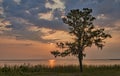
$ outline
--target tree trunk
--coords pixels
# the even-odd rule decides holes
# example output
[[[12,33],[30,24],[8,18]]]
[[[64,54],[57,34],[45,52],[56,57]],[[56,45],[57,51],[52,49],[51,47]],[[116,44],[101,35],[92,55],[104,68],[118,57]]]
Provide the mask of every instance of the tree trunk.
[[[82,55],[79,54],[78,58],[79,60],[79,64],[80,72],[83,72],[82,60],[82,58],[83,60]]]

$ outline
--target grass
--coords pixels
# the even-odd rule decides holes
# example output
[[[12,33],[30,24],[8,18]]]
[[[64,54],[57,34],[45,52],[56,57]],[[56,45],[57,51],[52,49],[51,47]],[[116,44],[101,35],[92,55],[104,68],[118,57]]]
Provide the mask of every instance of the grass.
[[[79,72],[79,66],[70,65],[66,66],[56,66],[52,68],[48,66],[42,65],[37,65],[33,66],[29,65],[13,66],[11,66],[5,65],[4,67],[0,67],[0,76],[120,76],[120,65],[116,65],[104,66],[106,65],[98,66],[88,66],[84,65],[84,72],[82,73]]]

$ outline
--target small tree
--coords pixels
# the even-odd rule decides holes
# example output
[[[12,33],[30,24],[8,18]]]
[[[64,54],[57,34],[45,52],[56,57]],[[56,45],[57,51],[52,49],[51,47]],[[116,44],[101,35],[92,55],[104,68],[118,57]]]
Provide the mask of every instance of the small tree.
[[[51,51],[51,55],[52,53],[55,57],[60,56],[64,57],[70,55],[77,56],[77,57],[79,61],[80,68],[80,72],[84,71],[83,70],[82,65],[83,56],[85,56],[85,54],[83,54],[83,50],[84,51],[86,47],[90,47],[94,44],[96,46],[101,49],[103,48],[105,41],[103,41],[107,38],[111,38],[111,35],[104,32],[104,29],[99,28],[95,28],[94,24],[93,26],[93,22],[95,19],[96,18],[91,15],[92,11],[92,9],[84,8],[83,9],[81,12],[79,9],[74,9],[69,12],[66,16],[66,17],[63,18],[63,22],[69,26],[69,33],[75,37],[73,42],[59,42],[56,44],[60,49],[61,47],[62,51],[57,51],[59,50],[53,51]]]

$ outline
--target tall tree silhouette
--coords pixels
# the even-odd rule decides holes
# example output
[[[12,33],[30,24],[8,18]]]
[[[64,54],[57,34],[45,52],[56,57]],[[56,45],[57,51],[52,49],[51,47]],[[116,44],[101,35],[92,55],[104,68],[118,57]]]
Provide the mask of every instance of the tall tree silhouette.
[[[69,26],[69,34],[73,35],[74,36],[74,40],[71,42],[60,42],[56,43],[57,47],[62,49],[62,51],[59,50],[51,51],[51,55],[52,53],[55,57],[60,56],[64,57],[70,55],[77,56],[77,57],[79,61],[80,68],[80,72],[84,71],[83,70],[82,63],[83,57],[86,55],[82,52],[84,51],[86,47],[90,47],[94,44],[96,46],[101,49],[103,48],[105,41],[103,41],[107,38],[111,38],[111,35],[106,33],[105,32],[103,28],[102,29],[100,28],[95,28],[94,24],[93,23],[93,22],[95,19],[96,18],[91,15],[92,11],[92,9],[87,8],[83,8],[83,10],[82,11],[78,9],[74,9],[69,12],[66,16],[66,17],[63,18],[63,22]]]

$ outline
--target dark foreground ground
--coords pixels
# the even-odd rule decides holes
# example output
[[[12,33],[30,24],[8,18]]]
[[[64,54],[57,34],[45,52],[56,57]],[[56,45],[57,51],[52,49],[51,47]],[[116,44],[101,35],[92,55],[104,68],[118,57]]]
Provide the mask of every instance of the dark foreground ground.
[[[75,66],[71,65],[67,66],[56,66],[52,68],[47,66],[39,65],[34,66],[26,65],[22,65],[20,66],[5,66],[0,68],[0,76],[120,76],[120,65],[103,66],[84,66],[84,72],[82,73],[79,72],[79,66]]]

